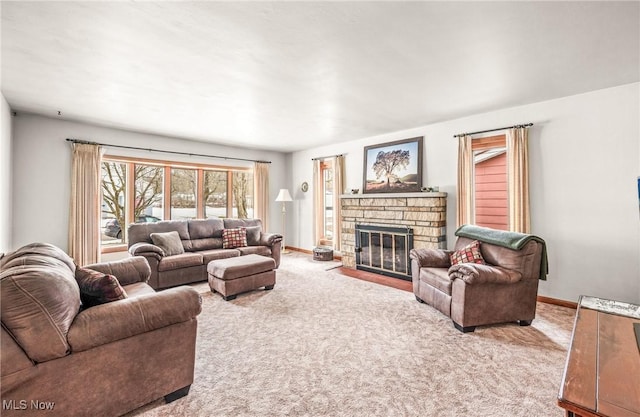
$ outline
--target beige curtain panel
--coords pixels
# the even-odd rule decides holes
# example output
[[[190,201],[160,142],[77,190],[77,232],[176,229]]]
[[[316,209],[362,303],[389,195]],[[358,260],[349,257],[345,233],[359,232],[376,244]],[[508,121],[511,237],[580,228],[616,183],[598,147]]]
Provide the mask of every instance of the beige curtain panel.
[[[270,201],[269,194],[269,163],[256,162],[254,168],[254,193],[255,197],[254,210],[254,218],[258,218],[262,221],[263,229],[264,231],[268,231],[268,224],[269,202]]]
[[[344,191],[344,171],[345,157],[341,155],[333,158],[334,174],[333,211],[333,246],[335,250],[340,251],[341,249],[341,233],[342,229],[341,202],[340,196]]]
[[[516,128],[508,130],[507,137],[507,159],[509,215],[509,227],[511,231],[523,233],[530,233],[530,217],[529,184],[528,149],[528,128]]]
[[[101,207],[101,159],[102,151],[99,145],[73,143],[72,148],[72,168],[70,214],[69,225],[69,254],[79,266],[100,262],[100,249],[101,227],[100,223]]]
[[[471,224],[474,222],[473,205],[473,159],[472,138],[468,135],[459,136],[458,162],[457,185],[456,195],[457,197],[457,228],[464,224]]]

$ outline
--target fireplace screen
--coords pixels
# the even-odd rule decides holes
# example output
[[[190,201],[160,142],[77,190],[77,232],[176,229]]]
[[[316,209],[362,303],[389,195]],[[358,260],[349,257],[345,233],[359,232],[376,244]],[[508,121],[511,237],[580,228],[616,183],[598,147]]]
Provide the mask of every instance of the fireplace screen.
[[[391,227],[364,225],[357,224],[355,228],[356,251],[356,268],[362,270],[373,272],[406,280],[411,280],[411,267],[409,257],[409,252],[413,246],[413,229],[406,227]]]

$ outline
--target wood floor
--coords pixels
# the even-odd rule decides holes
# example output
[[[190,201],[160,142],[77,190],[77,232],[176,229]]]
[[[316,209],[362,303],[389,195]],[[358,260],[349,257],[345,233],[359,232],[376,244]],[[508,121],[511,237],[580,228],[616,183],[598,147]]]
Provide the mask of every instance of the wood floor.
[[[347,276],[379,284],[411,292],[413,291],[412,282],[396,278],[381,275],[374,273],[342,267],[334,269],[335,271]]]

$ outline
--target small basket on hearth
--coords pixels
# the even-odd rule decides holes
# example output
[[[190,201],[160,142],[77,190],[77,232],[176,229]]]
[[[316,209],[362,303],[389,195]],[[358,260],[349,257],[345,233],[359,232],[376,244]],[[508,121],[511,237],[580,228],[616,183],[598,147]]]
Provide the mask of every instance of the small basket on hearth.
[[[333,260],[333,250],[329,248],[319,247],[317,247],[313,249],[313,260],[320,261],[329,261]]]

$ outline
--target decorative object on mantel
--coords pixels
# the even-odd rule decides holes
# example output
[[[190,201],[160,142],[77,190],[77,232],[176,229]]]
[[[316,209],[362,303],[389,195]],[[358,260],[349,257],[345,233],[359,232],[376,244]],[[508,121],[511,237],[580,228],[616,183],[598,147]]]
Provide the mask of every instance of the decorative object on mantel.
[[[286,210],[285,203],[293,201],[288,189],[280,189],[279,193],[275,201],[278,202],[282,202],[282,220],[283,234],[281,254],[287,254],[291,252],[286,249],[285,241],[286,233],[285,234],[286,228]]]
[[[307,192],[309,187],[308,182],[307,183],[306,181],[301,184],[301,191],[303,192]]]
[[[364,151],[363,193],[396,193],[419,192],[422,184],[423,136],[376,145],[366,146]]]
[[[358,189],[351,189],[351,194],[358,194],[360,190]]]
[[[422,187],[421,190],[423,192],[439,192],[439,186],[434,186],[430,187]]]

